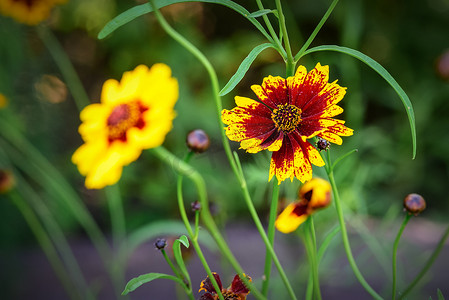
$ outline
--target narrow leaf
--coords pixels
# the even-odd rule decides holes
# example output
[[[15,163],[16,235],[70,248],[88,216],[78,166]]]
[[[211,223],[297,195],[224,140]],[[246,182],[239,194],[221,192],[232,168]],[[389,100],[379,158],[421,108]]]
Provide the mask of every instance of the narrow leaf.
[[[274,13],[274,10],[266,9],[261,9],[263,10],[259,10],[250,14],[250,15],[247,16],[249,17],[256,18],[261,16],[266,15],[270,13]]]
[[[415,119],[413,107],[408,96],[396,81],[389,73],[387,70],[374,60],[368,56],[356,50],[350,48],[333,45],[325,45],[321,46],[315,47],[304,52],[303,56],[310,53],[320,51],[334,51],[343,53],[354,57],[365,63],[385,79],[395,91],[400,98],[405,108],[409,121],[411,131],[412,139],[412,159],[414,159],[416,155],[416,132]]]
[[[98,33],[98,39],[102,39],[106,37],[117,29],[138,17],[153,11],[152,7],[149,3],[145,3],[131,8],[120,14],[116,17],[107,23],[102,30]],[[223,5],[227,7],[232,9],[242,15],[250,21],[267,37],[269,37],[262,25],[258,21],[253,18],[249,17],[250,13],[245,8],[238,4],[230,0],[198,0],[196,1],[192,0],[155,0],[154,4],[158,9],[172,4],[188,2],[198,2],[211,3]]]
[[[122,291],[122,295],[126,295],[139,287],[144,284],[152,281],[156,279],[167,279],[172,280],[182,285],[185,284],[180,279],[174,276],[166,274],[158,273],[149,273],[147,274],[141,275],[137,277],[130,280],[127,284],[123,292]]]
[[[440,289],[437,289],[438,300],[445,300],[445,299]]]
[[[175,260],[177,263],[184,277],[190,282],[190,277],[182,257],[181,247],[180,245],[181,243],[188,248],[189,244],[187,237],[184,235],[177,239],[175,240],[173,244],[173,252]]]
[[[251,65],[258,55],[264,50],[268,48],[274,48],[273,44],[268,43],[264,43],[254,48],[242,62],[239,67],[235,74],[234,74],[228,82],[219,93],[220,96],[223,96],[227,94],[233,90],[237,84],[241,81]]]

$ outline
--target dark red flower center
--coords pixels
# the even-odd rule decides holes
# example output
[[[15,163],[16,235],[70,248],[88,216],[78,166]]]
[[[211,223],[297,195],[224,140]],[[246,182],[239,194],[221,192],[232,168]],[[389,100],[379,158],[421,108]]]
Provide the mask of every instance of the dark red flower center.
[[[294,131],[299,123],[301,122],[301,109],[293,105],[289,104],[279,105],[278,108],[273,110],[271,117],[273,121],[278,129],[284,131],[282,132],[288,133]]]
[[[35,2],[39,2],[35,0],[13,0],[13,2],[21,2],[23,3],[29,8],[33,7]]]
[[[114,107],[107,120],[108,134],[108,139],[110,143],[116,140],[126,141],[126,134],[129,129],[133,127],[136,127],[140,129],[144,127],[145,123],[142,117],[142,113],[149,109],[143,106],[139,101],[134,101],[125,104],[121,104]]]

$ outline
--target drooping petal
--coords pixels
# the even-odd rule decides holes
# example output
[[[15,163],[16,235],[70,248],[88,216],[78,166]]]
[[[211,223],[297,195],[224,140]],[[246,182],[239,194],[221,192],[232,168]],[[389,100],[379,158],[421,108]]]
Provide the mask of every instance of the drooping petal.
[[[330,204],[331,200],[331,186],[329,182],[320,178],[316,177],[313,178],[302,186],[299,191],[299,195],[300,201],[307,204],[309,211],[313,211],[322,208],[326,207]]]
[[[246,295],[250,292],[248,288],[246,287],[244,283],[241,279],[237,273],[234,278],[229,289],[232,293],[237,294],[241,294]],[[247,274],[243,274],[250,282],[252,281],[251,277],[246,275]]]
[[[288,205],[276,219],[275,224],[276,229],[283,233],[289,233],[294,231],[308,218],[307,209],[307,205],[300,202],[295,202]]]
[[[215,294],[217,293],[208,275],[207,278],[202,281],[198,292],[200,292],[203,290],[210,293]],[[222,285],[220,277],[217,273],[214,272],[212,273],[217,283],[220,290],[222,290]]]

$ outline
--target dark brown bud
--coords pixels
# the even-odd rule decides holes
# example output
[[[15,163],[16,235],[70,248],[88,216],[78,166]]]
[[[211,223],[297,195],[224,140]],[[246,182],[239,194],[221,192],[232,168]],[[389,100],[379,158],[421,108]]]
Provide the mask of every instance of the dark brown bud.
[[[436,69],[437,73],[442,79],[447,80],[449,81],[449,50],[448,50],[442,54],[441,55],[437,60],[436,65]]]
[[[8,192],[12,189],[14,188],[15,184],[14,176],[13,175],[10,171],[6,170],[0,170],[0,194],[4,194]]]
[[[317,142],[316,143],[316,147],[319,151],[323,150],[327,151],[328,150],[330,146],[330,142],[324,139],[320,138],[319,138]]]
[[[201,205],[199,201],[198,200],[196,201],[191,203],[192,212],[193,211],[195,212],[200,210],[201,209]]]
[[[416,216],[420,213],[425,210],[426,206],[426,202],[422,196],[418,194],[413,193],[408,195],[404,198],[404,207],[407,212]]]
[[[201,153],[205,151],[209,148],[210,142],[210,140],[208,136],[204,131],[200,129],[196,129],[189,132],[186,139],[187,146],[188,146],[190,150],[196,153]]]
[[[155,243],[156,244],[154,244],[157,249],[161,250],[165,248],[167,244],[166,239],[162,238],[158,238]]]

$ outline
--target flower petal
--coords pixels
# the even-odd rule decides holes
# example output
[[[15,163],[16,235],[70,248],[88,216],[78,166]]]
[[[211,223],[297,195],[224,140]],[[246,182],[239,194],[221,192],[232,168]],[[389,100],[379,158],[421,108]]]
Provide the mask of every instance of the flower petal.
[[[207,278],[202,281],[198,292],[200,292],[203,290],[210,293],[215,294],[216,294],[216,291],[208,275]],[[220,290],[222,290],[222,285],[220,277],[217,273],[214,272],[212,273],[217,283]]]
[[[328,66],[322,66],[318,62],[314,69],[312,70],[301,81],[301,76],[303,76],[304,69],[300,70],[298,74],[298,82],[292,85],[292,89],[290,93],[292,97],[291,103],[299,108],[304,111],[304,106],[323,90],[328,83],[329,75],[329,70]]]
[[[287,87],[287,83],[285,79],[279,76],[273,77],[274,76],[269,76],[264,79],[262,85],[255,85],[251,86],[251,88],[261,101],[273,109],[278,107],[280,105],[289,103],[288,92]]]
[[[275,222],[275,226],[280,232],[285,233],[289,233],[294,231],[308,218],[307,209],[307,205],[303,203],[299,202],[295,202],[288,205],[277,218]]]
[[[237,294],[243,295],[247,295],[250,291],[245,285],[243,281],[241,279],[237,273],[234,278],[229,289],[232,293]],[[251,277],[246,275],[247,274],[243,274],[250,282],[252,281]]]

